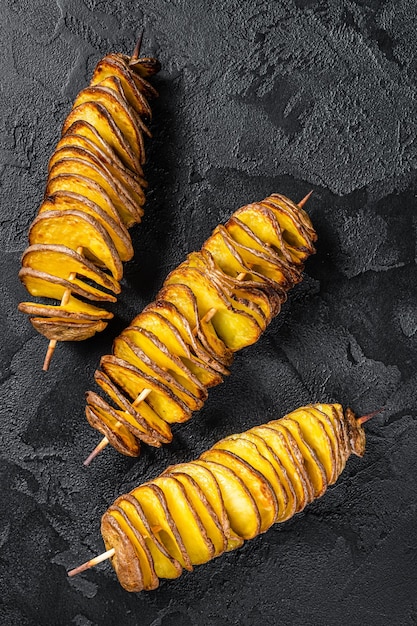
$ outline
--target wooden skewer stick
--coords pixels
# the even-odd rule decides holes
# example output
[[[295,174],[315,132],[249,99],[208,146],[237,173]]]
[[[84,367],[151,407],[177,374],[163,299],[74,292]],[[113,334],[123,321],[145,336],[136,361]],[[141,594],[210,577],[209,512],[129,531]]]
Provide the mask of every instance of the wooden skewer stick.
[[[384,411],[385,409],[385,407],[383,407],[379,409],[370,413],[357,418],[357,422],[361,425],[368,421],[369,420],[376,415]]]
[[[87,467],[91,462],[109,443],[107,437],[104,437],[83,463]],[[134,407],[140,404],[147,396],[152,391],[149,389],[144,389],[135,400],[132,405]],[[202,322],[209,322],[217,312],[216,308],[210,308],[200,320]],[[298,204],[299,207],[304,206],[314,191],[310,191]],[[242,272],[237,275],[236,280],[241,281],[243,280],[247,273],[248,272]],[[199,329],[195,327],[192,332],[195,337]]]
[[[57,344],[57,340],[53,339],[49,341],[49,342],[43,365],[42,370],[44,371],[48,371],[51,360],[55,350]],[[66,289],[62,297],[61,301],[60,306],[63,306],[67,304],[70,298],[71,294],[71,289]],[[76,272],[71,272],[68,278],[70,282],[76,278]],[[77,254],[82,254],[83,250],[83,247],[77,247]]]
[[[311,190],[302,200],[298,202],[298,207],[303,208],[303,207],[307,202],[313,193],[313,190]]]
[[[138,39],[133,52],[130,60],[132,61],[136,61],[138,59],[142,42],[144,30],[143,32],[143,29]]]
[[[108,437],[103,437],[103,438],[86,459],[83,463],[84,466],[88,466],[92,461],[109,443]],[[141,402],[145,400],[147,396],[151,393],[151,389],[146,388],[145,387],[132,404],[134,408],[138,406]]]
[[[111,549],[92,559],[77,567],[73,569],[68,572],[68,577],[72,577],[82,572],[95,566],[100,563],[112,557],[115,553],[115,549],[111,547]]]

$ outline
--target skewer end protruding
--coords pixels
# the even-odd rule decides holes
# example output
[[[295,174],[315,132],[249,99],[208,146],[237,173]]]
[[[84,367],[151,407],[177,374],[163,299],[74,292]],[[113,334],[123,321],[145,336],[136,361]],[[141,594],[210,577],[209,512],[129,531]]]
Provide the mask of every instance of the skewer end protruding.
[[[111,549],[77,567],[73,569],[68,572],[68,577],[72,577],[84,571],[93,567],[103,561],[111,558],[115,553],[115,549],[111,547]]]
[[[307,202],[313,193],[313,190],[311,190],[302,200],[298,202],[298,207],[303,208],[303,207]]]
[[[108,437],[104,437],[99,443],[85,460],[83,463],[84,466],[89,466],[93,459],[108,445],[109,442],[107,438]]]
[[[142,29],[142,31],[138,39],[131,57],[131,61],[135,61],[138,59],[142,42],[144,31],[144,29]]]
[[[384,411],[386,407],[383,407],[370,413],[365,415],[361,416],[356,420],[358,424],[362,425],[376,415]]]
[[[48,371],[51,360],[55,350],[57,344],[57,340],[53,339],[52,338],[49,342],[47,350],[42,368],[43,371]]]

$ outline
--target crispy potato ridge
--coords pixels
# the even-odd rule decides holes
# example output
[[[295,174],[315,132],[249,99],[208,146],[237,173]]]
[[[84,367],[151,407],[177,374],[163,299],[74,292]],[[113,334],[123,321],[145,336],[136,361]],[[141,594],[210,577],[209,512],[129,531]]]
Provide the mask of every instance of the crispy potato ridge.
[[[125,440],[119,445],[120,437],[106,437],[120,453],[136,456],[140,453],[140,442],[158,446],[168,441],[157,434],[151,439],[143,421],[155,432],[155,417],[168,425],[188,420],[194,411],[199,410],[207,398],[207,389],[221,383],[232,362],[234,352],[254,343],[279,311],[289,289],[301,280],[304,260],[314,252],[315,233],[307,214],[290,200],[277,193],[260,202],[247,205],[237,210],[225,225],[218,226],[199,251],[190,253],[185,261],[170,273],[154,302],[148,305],[115,340],[112,354],[102,358],[96,380],[113,404],[122,412],[120,421],[115,420],[112,405],[100,406],[102,425],[92,404],[87,407],[87,419],[103,433],[110,428],[127,428],[135,441],[130,450]],[[298,434],[298,425],[292,425],[281,433],[283,444],[288,446]],[[304,490],[306,500],[310,496],[303,474],[300,470],[298,490]],[[316,470],[316,484],[322,484],[321,471]],[[134,401],[143,393],[149,393],[140,404]],[[63,207],[62,199],[57,198],[57,206]],[[63,288],[61,283],[53,287],[55,291]],[[91,409],[96,416],[91,420]]]
[[[133,247],[128,229],[142,220],[146,183],[141,165],[145,162],[144,135],[152,136],[146,125],[152,114],[148,100],[158,95],[147,79],[159,69],[159,63],[154,59],[144,58],[134,59],[121,54],[109,54],[98,62],[89,85],[79,93],[63,126],[61,138],[49,162],[47,183],[44,198],[29,232],[29,245],[22,257],[21,281],[32,296],[43,299],[43,304],[25,301],[19,305],[19,310],[29,315],[34,328],[49,339],[57,341],[81,341],[104,329],[112,314],[89,303],[95,301],[115,302],[123,272],[123,263],[133,257]],[[58,306],[50,300],[62,300]],[[84,299],[73,298],[73,292]],[[139,448],[132,438],[133,448]]]
[[[341,404],[316,404],[300,408],[280,419],[252,428],[246,432],[226,437],[200,456],[197,460],[168,467],[160,476],[141,485],[116,500],[103,515],[101,528],[106,550],[115,549],[112,563],[122,586],[130,592],[157,588],[160,578],[177,578],[184,568],[189,570],[243,544],[247,540],[267,531],[273,524],[287,520],[325,492],[328,486],[337,480],[351,454],[363,456],[365,448],[365,435],[361,424],[350,409],[343,410]]]

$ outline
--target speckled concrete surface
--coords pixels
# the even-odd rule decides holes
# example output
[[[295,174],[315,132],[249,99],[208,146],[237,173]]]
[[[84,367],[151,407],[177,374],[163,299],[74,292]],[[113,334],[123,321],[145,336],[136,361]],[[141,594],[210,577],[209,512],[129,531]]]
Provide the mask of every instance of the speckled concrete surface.
[[[70,625],[210,626],[276,624],[285,626],[410,625],[417,623],[417,526],[416,522],[417,394],[416,176],[417,152],[417,4],[412,0],[378,1],[144,0],[132,3],[125,0],[3,0],[0,7],[1,73],[0,108],[1,262],[1,358],[0,623],[6,626]],[[282,312],[257,344],[237,355],[230,378],[212,391],[204,409],[176,431],[175,442],[161,451],[145,449],[139,461],[125,458],[108,448],[87,471],[80,463],[99,439],[83,418],[84,392],[93,386],[93,373],[101,355],[110,351],[112,339],[156,293],[165,275],[238,207],[276,190],[299,200],[312,188],[315,192],[307,207],[319,234],[318,254],[307,263],[305,281],[293,291]],[[368,451],[364,459],[351,459],[338,484],[301,514],[232,552],[149,593],[129,594],[121,589],[108,563],[72,580],[65,571],[103,550],[98,524],[102,513],[117,495],[163,470],[170,463],[193,458],[223,436],[269,420],[306,402],[335,399],[362,413],[386,405],[385,413],[368,424]],[[40,371],[46,343],[15,308],[26,295],[17,278],[20,256],[27,244],[27,232],[43,194],[47,162],[77,91],[85,85],[97,60],[109,51],[131,51],[140,28],[145,27],[144,51],[157,55],[164,69],[154,81],[161,94],[154,108],[153,141],[149,142],[146,172],[150,183],[145,219],[133,232],[136,258],[126,266],[123,293],[113,309],[117,317],[103,334],[85,343],[59,346],[49,373]]]

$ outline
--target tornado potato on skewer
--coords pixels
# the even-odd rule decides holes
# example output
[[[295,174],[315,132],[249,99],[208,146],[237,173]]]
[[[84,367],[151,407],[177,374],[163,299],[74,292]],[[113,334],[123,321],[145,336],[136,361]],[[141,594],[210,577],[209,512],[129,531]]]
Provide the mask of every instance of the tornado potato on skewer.
[[[104,438],[84,463],[88,463],[110,442],[122,455],[139,456],[141,441],[157,447],[172,440],[170,424],[187,421],[193,412],[201,408],[207,397],[207,389],[222,382],[233,359],[233,353],[256,342],[273,317],[278,314],[290,288],[302,279],[303,261],[316,250],[313,245],[317,237],[310,221],[302,206],[309,196],[297,205],[282,195],[274,194],[260,202],[247,205],[237,210],[224,226],[218,226],[199,251],[188,255],[187,260],[169,274],[154,302],[147,306],[114,341],[113,354],[104,356],[95,375],[96,382],[108,396],[111,404],[94,392],[88,392],[86,414],[89,423],[103,434]]]
[[[194,461],[171,466],[158,477],[139,486],[129,493],[118,497],[102,517],[101,530],[107,552],[68,572],[71,577],[110,557],[121,585],[128,591],[152,590],[158,587],[160,578],[177,578],[183,572],[242,545],[245,541],[265,532],[275,523],[287,520],[325,492],[328,486],[336,482],[351,454],[363,456],[365,448],[365,435],[362,425],[372,414],[357,419],[350,409],[343,410],[341,404],[315,404],[297,409],[284,417],[253,428],[243,433],[229,436],[220,441]]]
[[[105,328],[113,313],[84,301],[115,302],[123,272],[122,262],[132,259],[133,250],[128,228],[141,221],[145,199],[144,190],[147,185],[141,168],[145,161],[144,135],[152,136],[144,121],[150,120],[152,113],[148,100],[158,95],[147,79],[159,70],[159,62],[152,58],[139,58],[140,39],[131,57],[120,53],[108,54],[98,62],[89,85],[79,93],[63,126],[61,138],[49,162],[47,183],[43,201],[29,232],[29,246],[24,253],[19,277],[31,295],[61,301],[59,305],[21,302],[18,309],[29,315],[33,326],[51,341],[43,367],[47,370],[57,341],[78,341],[86,339]]]

